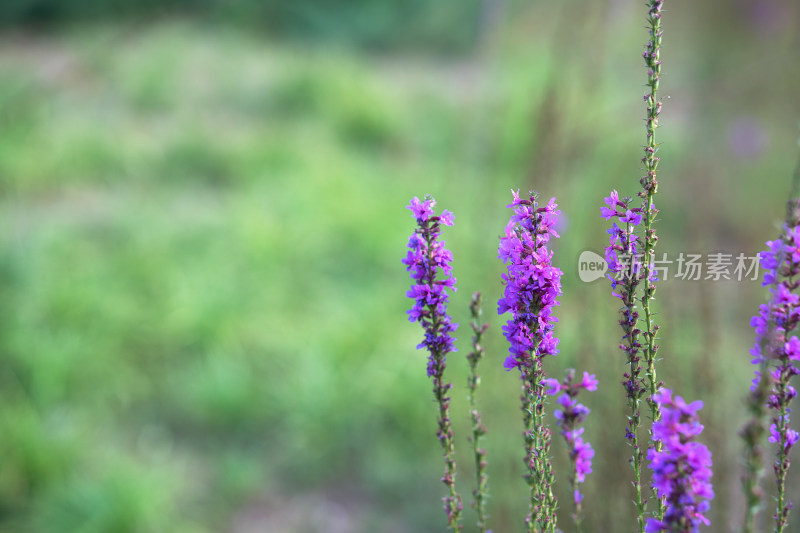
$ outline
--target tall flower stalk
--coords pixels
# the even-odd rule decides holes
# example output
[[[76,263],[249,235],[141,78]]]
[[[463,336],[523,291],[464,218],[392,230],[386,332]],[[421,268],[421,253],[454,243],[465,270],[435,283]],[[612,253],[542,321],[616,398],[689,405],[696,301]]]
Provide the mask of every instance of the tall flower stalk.
[[[771,295],[769,303],[760,305],[759,314],[750,321],[756,332],[756,343],[751,353],[754,357],[752,362],[760,367],[757,376],[760,386],[763,381],[770,386],[766,404],[772,414],[768,441],[778,445],[775,462],[773,466],[778,492],[774,532],[783,533],[786,529],[792,504],[786,497],[785,482],[790,464],[789,453],[800,437],[789,425],[790,403],[798,395],[791,383],[792,378],[800,372],[796,365],[800,358],[800,339],[792,334],[800,322],[800,296],[797,291],[800,286],[800,200],[792,199],[789,204],[787,217],[780,239],[767,242],[768,250],[760,253],[761,265],[765,270],[763,285],[768,287]]]
[[[616,218],[620,225],[615,221],[608,232],[610,236],[609,243],[605,250],[605,256],[609,271],[608,276],[612,284],[612,294],[621,300],[620,316],[619,323],[623,331],[622,341],[618,347],[627,355],[628,369],[623,375],[622,385],[625,391],[628,408],[627,423],[625,436],[632,449],[632,454],[629,460],[633,473],[634,504],[637,510],[637,524],[639,533],[644,533],[646,508],[641,489],[641,474],[644,455],[639,439],[639,429],[641,421],[640,402],[647,389],[643,380],[640,353],[642,347],[639,338],[641,331],[638,327],[639,316],[636,297],[638,287],[642,278],[641,255],[638,248],[639,244],[636,228],[642,221],[641,208],[630,207],[631,198],[620,199],[615,189],[605,200],[607,207],[601,208],[601,216],[607,220]]]
[[[511,312],[512,316],[502,329],[511,346],[504,365],[509,370],[519,368],[523,384],[522,405],[526,450],[525,461],[528,472],[526,478],[530,488],[530,513],[526,520],[528,532],[555,533],[557,501],[553,490],[554,478],[549,455],[551,432],[544,421],[546,397],[544,357],[557,354],[558,339],[553,336],[553,325],[557,320],[552,314],[552,307],[559,304],[556,298],[561,294],[561,271],[552,265],[552,252],[547,246],[551,236],[559,237],[553,227],[560,213],[553,198],[544,206],[539,206],[536,193],[531,193],[528,198],[520,198],[518,192],[513,192],[513,200],[509,207],[515,210],[500,241],[498,257],[507,265],[507,272],[503,274],[504,296],[498,301],[498,314]]]
[[[454,220],[453,214],[445,209],[439,217],[434,213],[435,200],[427,195],[422,203],[417,197],[413,198],[407,208],[411,210],[418,226],[409,239],[407,256],[402,261],[410,272],[413,283],[406,295],[415,302],[408,312],[410,322],[421,322],[425,331],[425,338],[416,348],[426,348],[429,352],[427,373],[433,382],[433,393],[438,405],[438,426],[437,435],[443,451],[445,466],[445,472],[442,480],[448,489],[448,495],[443,498],[448,525],[454,532],[461,529],[460,520],[463,507],[460,495],[455,490],[456,466],[453,433],[450,420],[448,391],[453,385],[444,381],[447,353],[455,351],[453,333],[458,325],[453,323],[447,313],[448,289],[456,290],[451,266],[452,254],[445,247],[445,242],[439,239],[441,225],[453,226]]]
[[[763,285],[769,286],[771,295],[769,302],[760,307],[760,313],[752,319],[751,324],[756,330],[756,342],[750,354],[754,356],[752,363],[758,366],[746,402],[751,417],[739,433],[744,443],[744,471],[742,475],[742,486],[746,501],[743,533],[755,533],[757,516],[763,506],[764,493],[760,486],[760,481],[764,474],[764,459],[763,438],[766,432],[766,422],[768,418],[768,400],[774,383],[773,376],[769,368],[769,362],[776,358],[775,342],[780,338],[781,332],[776,330],[775,311],[777,304],[775,296],[779,275],[778,266],[786,262],[785,247],[780,245],[779,255],[769,252],[762,253],[762,260],[767,262],[766,276]],[[794,172],[791,190],[787,204],[784,231],[781,238],[785,241],[787,237],[785,231],[797,218],[798,187],[800,187],[800,161]]]
[[[663,417],[653,425],[653,437],[663,445],[660,450],[653,448],[648,450],[649,467],[653,473],[653,485],[657,495],[666,502],[665,514],[660,518],[647,518],[646,533],[696,533],[700,524],[710,525],[704,514],[709,510],[709,502],[714,496],[711,480],[711,454],[705,445],[694,440],[704,430],[697,417],[697,411],[702,408],[703,402],[697,401],[687,405],[679,395],[673,398],[671,390],[661,388],[652,399],[663,411]]]
[[[659,160],[657,156],[658,147],[655,134],[658,125],[662,104],[658,99],[658,91],[660,80],[662,63],[660,58],[661,46],[663,32],[661,26],[663,0],[648,0],[648,21],[650,37],[643,55],[648,73],[647,85],[649,92],[644,95],[647,113],[646,124],[646,141],[643,158],[646,174],[640,181],[643,190],[638,193],[642,201],[643,235],[643,278],[645,282],[641,299],[644,322],[641,335],[643,339],[643,353],[646,366],[645,373],[649,395],[648,402],[653,422],[657,422],[661,416],[659,404],[655,400],[655,395],[660,386],[657,378],[656,363],[658,347],[656,337],[659,327],[654,322],[654,315],[651,304],[654,299],[656,288],[653,269],[656,245],[658,238],[653,224],[658,213],[653,201],[658,189],[657,175]],[[661,450],[661,443],[653,434],[652,443],[656,450]],[[658,519],[663,515],[663,504],[659,504],[659,509],[655,512]]]
[[[481,416],[477,408],[475,396],[480,383],[480,376],[477,372],[478,365],[484,355],[484,349],[481,343],[483,335],[488,328],[488,324],[480,324],[481,306],[481,296],[480,292],[474,292],[470,303],[471,325],[474,334],[472,338],[473,349],[467,357],[470,367],[470,372],[468,378],[468,398],[471,418],[472,430],[471,438],[476,472],[476,487],[473,491],[474,500],[473,504],[478,516],[477,525],[480,533],[487,533],[487,523],[486,500],[488,496],[487,451],[479,446],[481,439],[486,433],[486,429],[481,420]]]
[[[573,518],[577,533],[582,533],[582,504],[583,496],[578,486],[585,481],[585,476],[592,472],[591,462],[594,455],[594,451],[589,443],[584,441],[582,437],[585,428],[578,427],[584,422],[591,410],[576,401],[580,390],[596,391],[598,383],[596,377],[584,372],[581,381],[575,381],[575,371],[570,368],[564,381],[560,383],[557,379],[547,379],[548,394],[553,395],[562,393],[557,400],[562,409],[553,412],[568,448],[571,470],[569,481],[575,508]]]
[[[642,466],[644,451],[640,438],[641,413],[640,406],[642,398],[646,399],[652,422],[657,422],[661,416],[659,404],[653,399],[661,386],[657,378],[656,365],[658,346],[656,342],[659,326],[655,324],[652,303],[655,297],[657,273],[654,267],[655,249],[658,238],[654,225],[658,212],[654,200],[658,190],[657,174],[659,161],[656,135],[662,104],[657,98],[661,74],[661,44],[663,32],[661,26],[663,0],[648,0],[649,39],[643,55],[647,72],[647,93],[643,96],[646,107],[646,140],[643,160],[645,175],[640,179],[641,189],[638,194],[642,207],[631,206],[631,198],[621,198],[615,189],[605,200],[607,206],[600,210],[604,219],[616,219],[608,233],[611,237],[606,252],[613,292],[622,302],[619,323],[624,333],[620,347],[626,354],[628,369],[624,374],[622,383],[628,404],[626,439],[633,450],[629,462],[633,471],[634,504],[637,510],[637,524],[639,533],[644,533],[647,500],[642,493]],[[661,443],[651,435],[646,447],[661,451]],[[663,518],[664,502],[659,499],[655,513],[656,520]],[[641,312],[636,306],[641,303]]]

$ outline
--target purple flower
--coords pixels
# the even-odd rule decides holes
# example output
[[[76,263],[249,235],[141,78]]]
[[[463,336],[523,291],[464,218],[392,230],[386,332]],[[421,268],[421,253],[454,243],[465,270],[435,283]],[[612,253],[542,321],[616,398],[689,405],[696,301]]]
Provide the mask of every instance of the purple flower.
[[[800,360],[800,340],[794,335],[789,341],[785,343],[784,347],[784,351],[787,358],[795,361]]]
[[[797,441],[800,436],[797,431],[792,430],[787,428],[785,431],[786,435],[784,442],[784,447],[787,452]],[[770,425],[770,434],[768,441],[775,444],[780,443],[782,439],[781,430],[777,424],[775,423]],[[788,427],[789,417],[788,413],[783,419],[783,425]]]
[[[648,518],[646,532],[672,531],[675,526],[690,527],[684,531],[697,532],[700,524],[708,525],[709,521],[704,514],[709,508],[708,501],[714,497],[711,481],[711,455],[706,446],[693,440],[703,429],[697,418],[697,411],[702,408],[702,402],[685,403],[681,397],[673,397],[670,389],[662,389],[653,396],[653,400],[661,407],[662,419],[653,424],[653,438],[662,441],[662,450],[658,451],[654,448],[648,450],[649,467],[653,472],[653,485],[659,497],[666,500],[667,507],[663,520]]]
[[[498,301],[498,314],[510,312],[511,316],[502,328],[504,335],[511,345],[504,363],[506,370],[519,369],[523,383],[522,409],[525,426],[526,464],[528,468],[527,480],[530,488],[531,513],[528,518],[530,524],[536,523],[541,530],[555,525],[557,504],[552,488],[554,478],[549,457],[550,431],[544,421],[545,393],[549,383],[542,363],[544,356],[558,354],[558,340],[552,333],[557,319],[551,314],[561,292],[561,271],[552,265],[552,251],[547,247],[551,237],[558,237],[555,227],[560,213],[554,198],[542,207],[537,201],[537,195],[533,192],[526,198],[521,198],[518,192],[512,191],[513,199],[508,207],[514,210],[499,244],[498,257],[506,264],[506,272],[502,274],[505,295]]]
[[[419,226],[409,238],[407,255],[403,260],[414,282],[407,294],[414,302],[413,307],[407,312],[410,322],[421,322],[425,330],[425,338],[416,348],[425,348],[429,351],[428,376],[441,375],[444,369],[446,354],[456,350],[451,333],[455,331],[458,325],[453,323],[447,313],[448,296],[447,289],[456,290],[455,281],[450,264],[452,260],[452,253],[445,248],[445,242],[439,240],[440,224],[453,225],[453,214],[446,209],[439,218],[434,216],[435,199],[428,197],[422,202],[415,196],[407,207],[411,210]]]
[[[561,391],[562,387],[560,381],[554,378],[549,378],[544,381],[547,395],[554,395]]]
[[[790,204],[789,216],[782,229],[781,238],[766,243],[768,249],[760,253],[761,266],[765,269],[763,285],[769,288],[770,296],[769,302],[759,306],[759,313],[751,319],[751,326],[755,329],[756,341],[750,352],[753,357],[752,362],[760,367],[750,391],[757,395],[761,373],[768,370],[769,380],[769,390],[766,397],[766,407],[772,410],[769,441],[779,445],[774,470],[779,489],[777,510],[775,516],[777,529],[784,529],[792,503],[787,501],[783,492],[786,475],[790,465],[789,452],[798,440],[798,432],[789,427],[790,402],[798,395],[790,380],[800,372],[795,362],[800,361],[800,341],[797,336],[791,335],[800,321],[800,297],[797,293],[797,277],[800,272],[800,201],[794,199]],[[763,403],[763,395],[759,401]]]
[[[592,459],[594,455],[594,451],[589,443],[585,442],[582,437],[584,429],[578,426],[583,423],[590,412],[589,408],[577,402],[577,396],[581,390],[595,391],[598,383],[594,375],[584,372],[581,381],[575,381],[575,371],[569,369],[563,383],[558,384],[557,380],[548,380],[548,382],[556,381],[558,386],[556,392],[564,390],[557,400],[562,409],[554,412],[560,432],[568,447],[570,461],[572,465],[572,474],[570,478],[571,487],[575,496],[576,514],[580,514],[580,502],[582,498],[577,484],[583,483],[586,475],[592,472]],[[554,385],[550,389],[556,389]]]
[[[616,190],[612,190],[609,197],[604,198],[605,203],[610,207],[601,207],[601,216],[606,219],[609,219],[617,215],[616,207],[620,204],[618,194]]]
[[[432,379],[434,387],[434,396],[439,405],[437,437],[442,447],[445,464],[445,473],[441,480],[449,488],[449,494],[443,500],[449,526],[455,531],[460,530],[459,522],[463,505],[460,496],[455,489],[456,464],[454,458],[453,432],[450,420],[448,390],[453,386],[443,380],[447,353],[455,351],[454,339],[451,335],[457,328],[447,313],[448,290],[456,290],[451,266],[452,254],[445,247],[444,241],[439,240],[441,225],[453,225],[453,213],[445,210],[439,218],[434,215],[435,200],[427,195],[423,202],[415,196],[408,206],[417,222],[417,228],[409,239],[407,256],[402,260],[410,274],[413,283],[406,295],[414,301],[412,308],[408,311],[409,320],[421,322],[424,329],[424,339],[416,348],[426,348],[429,352],[427,373]]]
[[[447,210],[444,210],[439,218],[440,223],[449,226],[453,226],[454,222],[454,217],[453,213]]]
[[[616,289],[618,281],[625,280],[624,290],[615,292],[614,295],[625,301],[631,298],[643,271],[640,256],[638,252],[638,238],[635,232],[637,227],[642,221],[641,208],[628,209],[629,198],[620,200],[616,191],[612,191],[611,197],[605,198],[605,202],[614,208],[601,208],[601,215],[606,219],[619,218],[622,227],[615,222],[607,232],[610,236],[609,245],[605,249],[605,256],[609,269],[609,277],[612,281],[612,287]],[[615,206],[619,206],[622,210],[617,210]]]
[[[433,207],[436,203],[433,198],[426,198],[424,202],[420,202],[419,198],[415,196],[410,202],[410,203],[406,208],[411,210],[418,223],[426,222],[434,213]]]
[[[589,391],[597,391],[598,381],[595,375],[584,371],[583,376],[581,382],[577,385]]]
[[[640,224],[642,220],[641,214],[636,213],[630,210],[626,210],[625,216],[620,217],[621,222],[629,223],[634,226]]]
[[[561,294],[561,270],[551,265],[552,253],[547,246],[551,235],[557,237],[553,227],[560,213],[554,200],[550,200],[546,206],[540,208],[533,193],[528,199],[520,199],[518,192],[511,191],[515,199],[509,206],[515,210],[500,242],[498,256],[507,266],[507,272],[502,275],[505,287],[503,296],[498,303],[498,314],[511,312],[512,316],[502,329],[511,346],[504,365],[508,369],[532,365],[532,358],[557,354],[558,339],[552,336],[553,324],[558,320],[551,314],[553,306],[558,305],[557,297]]]

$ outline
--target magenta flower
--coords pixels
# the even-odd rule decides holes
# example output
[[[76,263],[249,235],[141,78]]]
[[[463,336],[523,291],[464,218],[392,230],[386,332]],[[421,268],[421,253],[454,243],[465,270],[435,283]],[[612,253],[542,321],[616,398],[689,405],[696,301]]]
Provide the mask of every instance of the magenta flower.
[[[700,524],[710,524],[705,515],[709,508],[709,502],[714,496],[711,480],[711,455],[706,446],[693,440],[701,433],[703,428],[697,417],[697,413],[702,407],[702,402],[685,403],[680,396],[673,397],[670,389],[660,389],[652,398],[661,408],[662,418],[653,424],[653,438],[662,442],[662,451],[657,451],[654,447],[648,450],[649,467],[653,472],[653,486],[659,497],[665,499],[667,506],[663,520],[652,518],[647,519],[646,533],[665,531],[697,532]]]
[[[588,391],[597,391],[598,381],[594,374],[590,374],[584,371],[582,379],[578,386]]]
[[[786,435],[785,439],[782,439],[781,432],[777,425],[774,422],[770,427],[770,434],[768,441],[776,444],[781,442],[781,440],[785,440],[784,446],[787,453],[800,437],[799,432],[789,429],[786,430]],[[785,416],[783,421],[784,425],[788,425],[788,415]]]
[[[445,463],[445,473],[442,480],[450,492],[443,500],[449,526],[456,532],[460,529],[459,522],[463,506],[460,495],[455,490],[455,467],[453,433],[450,420],[448,391],[453,385],[444,381],[447,353],[455,351],[453,333],[458,325],[453,323],[447,313],[448,290],[456,290],[451,266],[452,254],[445,247],[444,241],[439,240],[441,225],[453,225],[454,218],[452,213],[445,210],[438,218],[434,213],[435,200],[427,196],[423,202],[415,196],[408,206],[417,222],[417,228],[409,239],[407,256],[402,260],[410,273],[413,284],[407,294],[414,302],[408,313],[409,321],[419,321],[425,330],[424,339],[416,348],[426,348],[429,352],[427,374],[432,378],[434,396],[438,404],[438,424],[437,437],[442,447]]]
[[[446,210],[438,218],[434,214],[435,199],[427,198],[422,202],[415,196],[407,207],[411,210],[419,226],[409,238],[407,255],[403,260],[414,282],[406,295],[414,301],[412,308],[407,311],[409,321],[422,323],[425,330],[425,338],[416,348],[426,348],[429,352],[428,368],[427,373],[430,378],[436,373],[436,356],[441,356],[441,364],[443,373],[446,353],[456,351],[452,334],[459,324],[452,323],[447,313],[448,289],[455,291],[456,287],[450,264],[453,258],[451,252],[445,248],[445,242],[439,240],[440,224],[453,225],[453,214]]]
[[[502,329],[511,346],[504,366],[509,369],[532,365],[532,358],[557,354],[558,339],[553,336],[553,324],[558,321],[552,314],[552,307],[558,305],[557,297],[561,294],[561,281],[562,271],[551,264],[552,252],[547,246],[551,235],[558,236],[553,227],[560,212],[553,198],[545,207],[539,207],[534,194],[528,199],[520,199],[518,193],[512,191],[515,200],[508,207],[514,208],[514,213],[500,242],[498,256],[507,266],[507,272],[502,275],[505,287],[504,296],[498,301],[498,313],[503,314],[510,311],[513,315]]]
[[[642,219],[642,215],[631,210],[627,210],[624,216],[620,217],[620,221],[635,226],[641,223]]]
[[[619,200],[618,194],[616,190],[612,190],[609,197],[604,198],[605,203],[610,207],[601,207],[601,216],[605,219],[609,219],[613,217],[618,215],[617,208],[618,205],[622,205]]]
[[[778,487],[778,506],[774,516],[777,530],[784,531],[792,505],[785,497],[785,480],[790,465],[789,452],[798,440],[798,432],[789,427],[790,403],[798,395],[791,383],[792,378],[800,372],[795,362],[800,360],[800,339],[792,334],[800,321],[800,295],[796,292],[798,288],[797,277],[800,273],[800,204],[796,199],[789,203],[789,215],[783,227],[781,238],[767,243],[768,250],[760,252],[760,263],[765,272],[762,284],[770,289],[770,302],[759,306],[759,313],[751,319],[751,325],[756,331],[756,341],[750,352],[753,357],[752,363],[758,365],[757,377],[750,391],[754,393],[758,392],[761,376],[768,376],[769,388],[766,405],[772,412],[769,441],[779,445],[774,470]]]
[[[575,510],[574,519],[578,527],[581,522],[581,504],[583,497],[580,491],[579,484],[585,482],[585,476],[592,472],[592,459],[594,455],[594,451],[589,443],[585,442],[582,437],[585,428],[579,427],[585,420],[590,411],[587,407],[577,402],[577,396],[581,390],[593,391],[597,389],[598,381],[594,375],[584,372],[581,381],[575,381],[575,370],[568,370],[567,375],[562,383],[552,379],[548,380],[548,394],[554,395],[564,391],[557,399],[561,409],[554,411],[554,415],[560,428],[560,432],[567,445],[572,470],[569,480],[574,498]]]
[[[607,232],[610,236],[608,245],[605,249],[605,257],[609,270],[607,275],[612,283],[613,295],[619,298],[625,302],[632,299],[642,274],[642,268],[641,259],[638,248],[639,240],[635,233],[636,227],[642,222],[641,208],[628,209],[630,198],[620,200],[616,191],[612,191],[611,197],[604,199],[609,206],[613,203],[614,208],[601,208],[601,215],[606,219],[619,218],[620,226],[615,221]],[[616,210],[616,206],[620,206],[620,210]],[[622,281],[622,287],[617,287]]]

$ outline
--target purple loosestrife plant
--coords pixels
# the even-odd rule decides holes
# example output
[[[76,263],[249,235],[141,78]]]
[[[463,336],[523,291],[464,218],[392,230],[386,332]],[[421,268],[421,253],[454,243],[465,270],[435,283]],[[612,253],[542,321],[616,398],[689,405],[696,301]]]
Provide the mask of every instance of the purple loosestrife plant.
[[[579,484],[584,482],[586,475],[592,472],[591,461],[594,455],[594,451],[589,443],[585,442],[582,437],[584,429],[578,426],[584,422],[590,410],[576,401],[580,390],[596,391],[598,383],[595,376],[584,372],[581,381],[575,381],[575,371],[570,368],[564,381],[560,383],[557,379],[546,379],[547,393],[551,395],[562,393],[557,400],[562,409],[553,412],[568,447],[571,469],[571,473],[569,478],[575,509],[573,516],[577,533],[582,533],[582,504],[583,496],[579,489]]]
[[[641,467],[643,451],[640,445],[638,431],[641,419],[639,404],[642,397],[646,397],[652,421],[659,421],[660,409],[654,397],[661,385],[657,378],[656,365],[658,346],[656,342],[659,326],[654,323],[654,313],[651,306],[655,296],[657,276],[654,266],[655,248],[658,238],[653,224],[658,213],[654,200],[658,187],[657,175],[659,159],[657,155],[658,147],[655,137],[662,105],[657,96],[661,73],[660,51],[663,32],[661,26],[663,0],[648,0],[649,41],[643,54],[648,77],[647,82],[648,91],[644,96],[646,107],[646,141],[643,159],[645,174],[640,180],[642,190],[637,194],[642,202],[641,207],[632,207],[630,198],[621,199],[615,190],[605,200],[607,207],[601,208],[601,215],[607,219],[618,218],[610,230],[610,244],[606,249],[606,257],[612,276],[613,295],[621,299],[620,324],[623,330],[623,341],[619,346],[627,354],[629,370],[624,374],[623,386],[626,392],[629,412],[626,438],[633,449],[630,461],[634,474],[634,489],[639,533],[643,533],[646,510],[646,501],[641,494]],[[648,446],[660,451],[661,443],[651,436]],[[659,500],[655,516],[660,519],[664,512],[664,503]],[[636,301],[641,301],[641,316],[636,307]],[[639,282],[643,282],[642,293],[638,293]],[[639,224],[641,233],[636,235]]]
[[[662,443],[662,450],[652,448],[648,450],[649,467],[653,474],[653,485],[659,497],[667,501],[663,518],[648,518],[646,532],[692,533],[697,532],[700,524],[710,524],[704,514],[709,508],[709,502],[714,496],[711,480],[711,455],[706,446],[694,440],[703,430],[696,413],[704,406],[700,400],[687,405],[679,395],[673,398],[671,390],[662,388],[652,398],[660,406],[662,418],[653,424],[653,438]]]
[[[481,325],[479,321],[482,312],[481,305],[481,294],[477,291],[472,297],[470,304],[470,312],[472,319],[471,325],[474,335],[472,339],[473,349],[467,357],[470,367],[470,372],[468,378],[468,397],[472,427],[472,435],[470,439],[472,443],[475,463],[477,485],[473,492],[474,500],[473,504],[478,516],[477,525],[480,533],[487,533],[487,523],[486,500],[488,496],[488,476],[487,471],[488,463],[486,459],[487,451],[480,447],[480,440],[486,433],[486,428],[481,422],[481,417],[476,405],[475,395],[480,382],[480,376],[477,372],[477,367],[484,354],[484,349],[481,343],[483,335],[488,328],[488,324]]]
[[[538,205],[536,192],[520,199],[518,192],[513,192],[513,201],[508,207],[515,210],[499,244],[499,258],[507,265],[507,272],[503,274],[504,296],[498,301],[498,314],[510,312],[511,317],[502,329],[511,346],[504,365],[506,369],[519,369],[523,383],[522,408],[525,431],[526,452],[525,461],[528,471],[526,478],[530,488],[530,514],[527,518],[528,531],[555,532],[557,503],[553,490],[554,479],[549,454],[551,431],[544,423],[546,392],[543,360],[545,356],[557,354],[558,339],[553,336],[553,324],[558,320],[551,314],[561,292],[561,271],[552,265],[552,252],[547,246],[551,236],[559,237],[553,227],[560,213],[553,198],[544,206]]]
[[[620,199],[615,189],[605,200],[607,207],[601,208],[601,215],[605,220],[618,219],[608,231],[610,236],[609,244],[605,249],[605,256],[609,271],[608,275],[612,285],[612,294],[621,300],[619,323],[623,332],[622,341],[619,346],[627,356],[628,369],[623,375],[622,385],[626,393],[628,408],[628,421],[625,434],[633,453],[629,461],[633,471],[634,503],[637,509],[637,525],[640,533],[644,531],[646,509],[641,490],[641,472],[644,453],[639,442],[639,429],[641,420],[640,401],[647,390],[641,374],[641,364],[639,335],[641,331],[638,327],[639,316],[636,303],[637,290],[642,277],[641,255],[638,248],[640,243],[635,231],[642,220],[641,208],[630,207],[631,197]]]
[[[442,480],[450,492],[443,500],[449,526],[454,532],[461,529],[459,522],[463,505],[460,496],[455,489],[455,476],[456,470],[453,434],[449,413],[449,398],[447,394],[452,385],[444,381],[447,353],[455,351],[453,333],[458,325],[453,323],[447,313],[448,289],[457,290],[451,267],[452,253],[444,247],[446,242],[439,240],[441,225],[453,226],[454,220],[453,214],[446,210],[436,217],[434,210],[435,200],[427,195],[422,203],[416,196],[412,199],[408,207],[412,212],[418,227],[409,239],[407,256],[403,261],[411,275],[413,284],[406,295],[415,302],[408,312],[410,322],[421,322],[425,331],[425,338],[416,348],[426,348],[429,353],[427,373],[433,382],[433,392],[439,407],[437,435],[442,447],[445,461],[445,473]]]
[[[756,518],[763,505],[764,493],[760,486],[760,481],[764,473],[763,438],[766,432],[766,421],[768,417],[768,400],[774,384],[773,375],[768,364],[776,358],[775,342],[781,335],[785,340],[785,324],[781,331],[776,330],[776,312],[777,302],[775,297],[779,276],[779,268],[786,260],[785,249],[782,245],[773,251],[774,241],[768,244],[770,251],[762,254],[762,260],[767,262],[766,274],[763,285],[768,286],[771,294],[770,301],[760,307],[759,315],[752,318],[751,325],[756,328],[756,343],[750,354],[754,356],[752,363],[758,365],[746,402],[751,417],[739,433],[744,442],[744,471],[742,477],[742,487],[746,499],[744,525],[743,529],[744,533],[754,533],[756,529]],[[790,200],[787,204],[786,221],[781,239],[786,240],[785,230],[792,225],[792,220],[796,218],[797,194],[800,183],[800,163],[794,175]],[[778,318],[784,313],[778,313]]]
[[[768,287],[771,295],[769,303],[760,306],[758,315],[752,318],[751,325],[755,328],[757,340],[751,352],[753,358],[752,362],[760,367],[750,392],[757,393],[760,387],[771,386],[765,403],[772,412],[768,441],[778,445],[776,461],[773,468],[778,489],[775,532],[783,533],[787,526],[792,503],[786,500],[785,481],[790,466],[789,453],[800,435],[789,427],[790,402],[797,396],[796,389],[790,384],[793,377],[799,373],[797,363],[800,359],[800,340],[793,334],[800,321],[800,296],[797,291],[800,286],[800,200],[794,199],[789,202],[787,219],[780,239],[767,242],[768,250],[760,253],[761,265],[765,270],[763,285]]]

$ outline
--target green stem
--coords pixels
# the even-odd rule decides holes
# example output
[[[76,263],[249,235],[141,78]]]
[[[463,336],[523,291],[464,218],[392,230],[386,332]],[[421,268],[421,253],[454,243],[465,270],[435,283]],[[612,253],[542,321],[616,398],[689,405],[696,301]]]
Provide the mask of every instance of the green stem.
[[[523,382],[523,414],[525,426],[526,455],[525,460],[528,471],[526,478],[530,489],[530,501],[531,511],[526,521],[528,532],[539,531],[543,533],[555,533],[557,522],[557,502],[553,490],[554,478],[549,457],[551,438],[550,430],[544,425],[544,376],[541,358],[531,357],[531,366],[524,367],[522,376]],[[535,347],[532,352],[537,352]]]
[[[478,515],[477,525],[480,533],[487,533],[487,524],[486,501],[488,494],[488,476],[486,471],[488,464],[486,460],[486,451],[480,448],[480,440],[486,433],[486,428],[482,425],[480,415],[476,405],[475,395],[480,382],[480,377],[477,373],[477,367],[484,354],[484,350],[481,344],[483,333],[488,329],[488,324],[480,325],[479,320],[481,313],[481,293],[475,292],[470,305],[472,320],[471,326],[474,332],[473,341],[473,350],[467,357],[470,364],[470,373],[468,379],[468,396],[472,426],[472,441],[477,485],[473,492],[475,499],[473,504]]]
[[[658,149],[655,133],[662,104],[657,99],[661,70],[660,50],[662,37],[661,20],[661,11],[663,0],[650,0],[648,17],[650,38],[644,54],[645,63],[648,70],[648,81],[649,93],[644,96],[647,108],[645,156],[642,160],[645,166],[646,175],[640,180],[643,190],[639,194],[643,199],[644,239],[644,288],[641,301],[644,317],[644,328],[642,334],[645,340],[643,352],[646,364],[646,374],[649,393],[648,402],[653,423],[661,418],[660,407],[651,399],[660,387],[655,366],[658,347],[655,341],[659,327],[654,324],[651,303],[655,297],[656,285],[650,280],[657,238],[653,224],[658,211],[653,204],[658,188],[657,174],[659,159],[656,155]],[[653,492],[659,504],[655,515],[658,520],[663,519],[665,504]],[[650,442],[657,451],[661,451],[661,441]]]
[[[640,359],[638,354],[640,346],[638,342],[639,330],[635,327],[639,317],[636,308],[635,295],[639,280],[632,272],[627,278],[623,302],[621,323],[627,340],[626,352],[628,356],[629,372],[622,384],[625,388],[630,412],[628,419],[629,445],[634,449],[629,461],[634,473],[634,480],[633,484],[635,496],[634,503],[637,510],[637,524],[639,533],[644,533],[646,508],[641,489],[641,468],[643,455],[639,443],[638,434],[641,420],[640,409],[640,400],[642,391],[640,374],[641,370]],[[626,227],[626,233],[629,237],[625,252],[630,256],[631,265],[633,264],[631,234],[633,225],[629,222]]]

